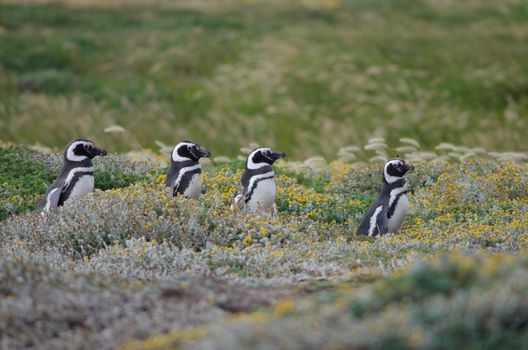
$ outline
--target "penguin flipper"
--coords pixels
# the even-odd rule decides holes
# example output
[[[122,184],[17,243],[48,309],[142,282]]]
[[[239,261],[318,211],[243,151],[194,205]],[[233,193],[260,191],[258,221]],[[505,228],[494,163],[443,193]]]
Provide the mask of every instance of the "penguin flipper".
[[[180,185],[180,181],[174,181],[171,186],[171,192],[173,196],[175,196],[179,193],[178,190]]]
[[[372,235],[373,236],[380,235],[384,234],[388,232],[388,207],[387,205],[383,205],[381,211],[377,217],[376,222],[376,227]]]
[[[235,193],[233,198],[231,207],[237,206],[241,208],[244,207],[247,202],[248,196],[248,189],[251,177],[251,173],[246,169],[246,170],[243,174],[241,179],[241,183]]]
[[[240,207],[242,204],[242,200],[241,202],[242,196],[241,194],[236,194],[233,198],[231,202],[230,208],[232,209],[236,207],[236,206]]]
[[[249,194],[247,186],[246,188],[245,186],[243,190],[239,195],[240,197],[238,201],[239,205],[241,205],[246,204],[249,199]]]
[[[363,218],[358,230],[357,233],[361,235],[375,236],[384,234],[388,232],[387,205],[384,203],[375,203],[369,210]]]
[[[171,194],[175,197],[178,193],[178,189],[180,184],[180,180],[178,178],[179,171],[178,168],[173,165],[169,170],[169,171],[166,177],[165,182],[166,185],[171,187]]]
[[[240,208],[242,208],[245,204],[246,203],[245,200],[244,192],[242,191],[236,191],[233,196],[231,200],[231,203],[230,208],[235,208],[233,207],[237,206]]]
[[[169,171],[166,177],[165,182],[166,185],[172,187],[177,178],[178,172],[178,171],[173,165],[169,170]]]
[[[52,185],[46,192],[37,209],[37,212],[41,212],[45,211],[47,212],[58,207],[61,195],[64,190],[66,185],[64,181],[58,181]]]

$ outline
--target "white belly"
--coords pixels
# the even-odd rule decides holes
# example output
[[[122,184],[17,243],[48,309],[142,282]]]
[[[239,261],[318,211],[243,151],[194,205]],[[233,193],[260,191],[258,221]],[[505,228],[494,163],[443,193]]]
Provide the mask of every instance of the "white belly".
[[[194,174],[192,177],[188,187],[187,188],[183,193],[184,197],[187,197],[197,199],[199,198],[201,190],[201,179],[200,174]]]
[[[81,196],[93,191],[94,189],[94,177],[91,175],[85,175],[81,177],[80,177],[78,181],[75,184],[70,194],[70,198]]]
[[[409,205],[410,203],[407,195],[403,194],[399,199],[396,205],[393,215],[388,220],[388,232],[393,233],[397,232],[401,226],[408,211]]]
[[[263,210],[268,211],[273,205],[275,201],[275,191],[276,191],[274,178],[270,178],[258,182],[249,202],[247,203],[250,210],[254,212],[256,211]]]

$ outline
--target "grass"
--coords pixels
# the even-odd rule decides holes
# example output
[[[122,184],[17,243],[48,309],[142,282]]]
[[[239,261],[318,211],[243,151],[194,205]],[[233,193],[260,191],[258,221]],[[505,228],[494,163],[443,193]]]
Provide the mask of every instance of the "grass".
[[[345,1],[231,2],[220,6],[210,1],[182,3],[121,2],[110,5],[69,0],[67,6],[51,2],[38,5],[0,3],[0,139],[61,148],[71,139],[82,134],[115,151],[155,147],[155,139],[170,145],[181,139],[195,139],[218,155],[234,156],[241,146],[253,141],[274,146],[295,158],[305,158],[316,153],[333,159],[339,148],[349,144],[361,145],[374,136],[383,136],[393,147],[401,136],[410,136],[427,148],[446,142],[470,146],[477,144],[491,150],[522,150],[528,128],[524,116],[528,111],[526,47],[528,5],[517,1],[437,4],[429,1]],[[122,125],[127,131],[119,134],[106,134],[103,129],[114,124]]]

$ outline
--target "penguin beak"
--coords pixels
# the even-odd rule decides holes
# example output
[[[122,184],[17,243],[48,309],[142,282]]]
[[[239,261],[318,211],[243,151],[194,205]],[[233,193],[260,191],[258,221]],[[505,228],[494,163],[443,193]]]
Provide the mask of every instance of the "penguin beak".
[[[95,147],[94,150],[94,156],[98,156],[98,155],[102,156],[106,156],[107,155],[107,151],[106,151],[103,149],[102,149]]]
[[[282,158],[286,156],[284,152],[274,152],[271,154],[271,159],[272,157],[273,161],[275,161],[280,158]]]
[[[416,168],[413,165],[405,163],[403,168],[404,172],[405,173],[410,170],[414,170]]]
[[[209,151],[205,149],[201,149],[198,153],[198,155],[200,158],[204,157],[209,158],[207,157],[211,157],[211,153]]]

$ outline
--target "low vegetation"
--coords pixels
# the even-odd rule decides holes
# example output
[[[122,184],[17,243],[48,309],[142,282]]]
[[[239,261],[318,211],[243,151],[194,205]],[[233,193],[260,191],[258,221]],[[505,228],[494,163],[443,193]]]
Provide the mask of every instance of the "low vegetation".
[[[230,205],[244,166],[241,162],[205,165],[202,196],[198,201],[169,196],[163,184],[166,167],[149,154],[112,155],[97,160],[96,191],[42,216],[31,211],[60,166],[61,154],[46,154],[23,147],[9,146],[0,151],[7,164],[0,203],[3,219],[0,223],[0,277],[3,297],[0,327],[3,342],[14,348],[39,346],[51,349],[59,346],[113,348],[121,344],[126,348],[235,348],[296,345],[318,348],[331,343],[337,348],[386,348],[395,344],[402,348],[434,348],[456,346],[487,348],[523,344],[528,312],[523,309],[526,260],[515,256],[527,248],[528,216],[528,167],[518,154],[458,154],[458,161],[447,161],[438,149],[435,160],[415,159],[416,171],[408,176],[413,197],[411,212],[399,233],[376,238],[356,237],[355,232],[362,215],[376,196],[382,181],[381,162],[336,161],[329,163],[314,158],[302,163],[282,161],[277,164],[278,202],[276,215],[250,215]],[[378,141],[366,145],[377,158],[385,151]],[[430,153],[408,149],[407,155],[430,157]],[[33,176],[17,177],[25,169]]]
[[[283,300],[267,311],[253,313],[224,322],[216,322],[212,325],[150,338],[143,342],[130,342],[119,348],[123,350],[138,349],[268,349],[436,349],[455,348],[478,349],[516,349],[528,346],[527,259],[523,257],[478,256],[474,257],[450,255],[425,263],[418,263],[398,274],[361,288],[352,288],[345,284],[339,290],[321,293],[314,297],[298,302],[291,298]]]

